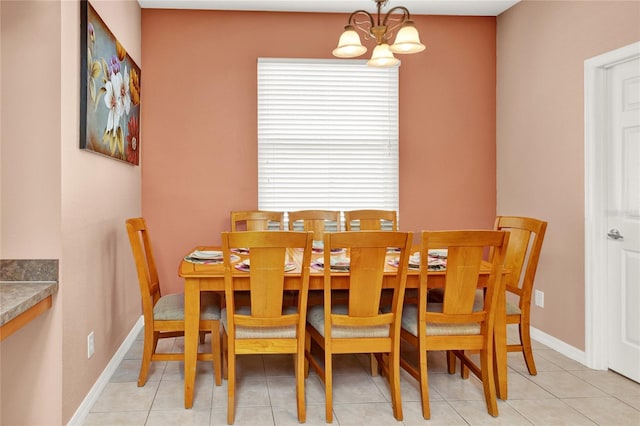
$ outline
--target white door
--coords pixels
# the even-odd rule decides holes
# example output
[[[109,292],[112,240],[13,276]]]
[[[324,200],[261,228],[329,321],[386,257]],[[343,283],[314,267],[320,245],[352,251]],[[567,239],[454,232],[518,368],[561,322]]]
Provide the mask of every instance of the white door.
[[[608,107],[609,128],[605,151],[606,157],[607,199],[607,258],[608,340],[607,344],[609,368],[640,383],[640,57],[611,66],[607,71]]]

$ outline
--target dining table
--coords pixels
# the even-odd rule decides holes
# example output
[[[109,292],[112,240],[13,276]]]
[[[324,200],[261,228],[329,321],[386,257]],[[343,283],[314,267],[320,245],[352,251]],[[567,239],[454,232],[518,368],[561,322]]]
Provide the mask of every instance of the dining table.
[[[213,246],[197,246],[185,254],[179,265],[178,275],[184,279],[185,314],[184,335],[184,408],[192,408],[193,404],[199,336],[200,298],[201,292],[208,291],[225,292],[224,267],[220,257],[213,259],[195,259],[192,254],[198,252],[221,252],[221,248]],[[497,398],[507,400],[507,347],[506,324],[506,292],[500,292],[494,329],[494,360]],[[284,287],[288,290],[297,290],[300,286],[300,277],[302,252],[295,249],[289,249],[287,255],[287,263],[297,265],[285,274]],[[322,269],[312,267],[310,272],[309,291],[324,290],[324,273]],[[349,271],[332,271],[332,289],[349,289]],[[430,288],[444,288],[446,269],[428,271],[429,277],[428,284]],[[249,290],[249,273],[233,268],[235,286],[236,290]],[[385,264],[385,277],[383,287],[390,287],[394,284],[387,277],[392,278],[394,272],[393,259],[398,256],[391,251]],[[419,289],[420,273],[418,269],[408,268],[406,289]],[[480,271],[478,287],[485,287],[491,270],[491,264],[484,261]],[[234,255],[235,263],[240,263],[249,257],[248,253],[240,251]],[[324,255],[315,252],[312,256],[312,265]],[[412,253],[419,252],[420,247],[414,247]],[[503,274],[510,272],[504,268]]]

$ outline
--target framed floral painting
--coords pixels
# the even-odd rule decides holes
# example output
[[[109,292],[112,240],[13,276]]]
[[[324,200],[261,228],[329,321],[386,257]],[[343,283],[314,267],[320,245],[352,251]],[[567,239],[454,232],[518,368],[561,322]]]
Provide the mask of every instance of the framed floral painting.
[[[80,0],[81,12],[81,71],[80,148],[89,151],[103,155],[135,165],[139,165],[140,137],[140,94],[141,70],[128,54],[125,48],[115,37],[87,0]]]

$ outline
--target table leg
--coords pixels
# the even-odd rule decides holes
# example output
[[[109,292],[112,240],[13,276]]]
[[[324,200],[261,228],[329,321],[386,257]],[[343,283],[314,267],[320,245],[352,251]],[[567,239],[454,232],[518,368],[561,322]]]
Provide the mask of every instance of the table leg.
[[[499,292],[497,303],[496,318],[494,326],[494,358],[495,366],[494,364],[495,379],[497,390],[497,397],[503,400],[507,400],[507,373],[508,369],[507,364],[506,308],[506,291]]]
[[[200,299],[199,280],[186,278],[185,281],[185,318],[184,349],[185,358],[184,363],[184,404],[185,408],[192,408],[193,403],[198,347],[199,337]]]

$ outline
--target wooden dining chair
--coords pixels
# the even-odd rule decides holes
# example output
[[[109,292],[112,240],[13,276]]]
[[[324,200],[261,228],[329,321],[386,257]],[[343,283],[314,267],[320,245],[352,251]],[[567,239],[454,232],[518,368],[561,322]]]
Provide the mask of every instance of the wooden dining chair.
[[[298,420],[304,423],[306,418],[304,379],[304,360],[305,328],[307,309],[307,301],[313,232],[273,231],[248,231],[250,232],[222,232],[222,240],[225,275],[225,288],[226,306],[222,311],[224,364],[223,373],[228,382],[228,395],[227,424],[233,424],[235,415],[236,369],[236,355],[247,354],[295,354],[294,365],[296,380],[296,396]],[[284,306],[284,290],[285,264],[288,260],[288,253],[296,249],[302,249],[302,261],[295,271],[287,272],[300,276],[299,294],[297,306]],[[231,251],[235,248],[249,248],[248,272],[240,272],[231,261]],[[239,288],[249,288],[250,305],[235,307],[234,297]]]
[[[385,354],[387,377],[390,386],[394,418],[403,419],[400,390],[399,362],[400,340],[400,326],[409,254],[412,241],[412,232],[367,231],[357,232],[326,233],[324,237],[324,305],[310,307],[307,320],[306,360],[318,374],[325,384],[326,422],[332,422],[333,390],[333,354],[360,353]],[[330,270],[332,248],[347,248],[349,255],[349,284],[347,305],[335,304],[332,295],[332,284],[337,274]],[[400,248],[398,267],[385,277],[386,257],[388,248]],[[380,305],[384,282],[394,290],[392,308],[387,312],[381,312]],[[324,351],[324,360],[317,360],[311,352],[312,342]]]
[[[184,293],[162,295],[155,261],[148,230],[144,218],[131,218],[126,221],[126,227],[131,246],[136,267],[141,298],[144,321],[144,343],[142,361],[138,381],[138,386],[144,386],[146,382],[151,361],[184,361],[184,353],[160,353],[156,351],[159,339],[184,335]],[[211,333],[211,353],[198,353],[197,360],[213,361],[214,375],[216,385],[221,385],[222,377],[221,349],[220,340],[220,301],[218,295],[212,292],[203,292],[201,297],[200,318],[199,325],[201,332],[206,330]]]
[[[358,230],[388,230],[397,231],[397,215],[396,211],[390,210],[353,210],[344,212],[345,222],[345,228],[347,231]]]
[[[390,210],[383,210],[367,209],[365,210],[353,210],[344,212],[345,224],[346,231],[362,230],[386,230],[397,231],[397,215],[396,211]],[[377,376],[379,369],[379,365],[373,353],[370,357],[370,369],[372,376]],[[389,290],[384,290],[382,296],[383,300],[382,305],[390,305],[392,300],[392,295]],[[405,301],[410,302],[417,297],[415,289],[411,289],[405,293]],[[344,298],[344,292],[337,291],[333,294],[334,300]]]
[[[533,218],[510,216],[497,216],[494,229],[508,231],[510,235],[509,242],[504,261],[505,267],[511,272],[504,277],[507,294],[506,310],[507,314],[507,324],[518,324],[520,344],[509,344],[506,349],[510,352],[522,352],[530,375],[536,375],[537,373],[533,356],[530,333],[530,318],[531,302],[535,277],[542,246],[548,222]]]
[[[509,239],[509,234],[503,231],[481,230],[465,230],[461,231],[422,231],[419,299],[417,305],[406,305],[403,312],[401,338],[409,345],[417,349],[419,358],[417,367],[402,357],[399,364],[412,376],[419,381],[424,419],[430,419],[428,383],[427,351],[444,350],[456,357],[482,380],[487,410],[494,417],[498,415],[494,369],[494,328],[497,302],[500,292],[504,290],[502,271],[505,252]],[[428,253],[429,249],[448,249],[443,303],[427,303],[428,273]],[[482,305],[474,306],[476,291],[478,287],[483,255],[486,250],[493,250],[490,275],[486,284],[486,296]],[[479,367],[465,354],[464,350],[477,350],[481,354]]]
[[[331,229],[333,231],[338,232],[341,230],[340,219],[340,211],[322,210],[303,210],[299,211],[293,211],[288,213],[288,229],[292,231],[300,228],[305,231],[314,231],[314,240],[319,241],[323,240],[324,233],[327,228]]]
[[[547,226],[547,222],[535,218],[512,216],[498,216],[495,221],[494,230],[510,231],[510,238],[505,257],[505,267],[511,272],[504,277],[507,294],[506,310],[507,314],[507,324],[518,324],[520,343],[507,345],[508,352],[522,352],[530,375],[537,375],[533,353],[530,334],[530,314],[533,289],[538,263]],[[436,289],[429,292],[429,301],[442,302],[442,292]],[[481,303],[484,294],[481,290],[476,293],[476,303]],[[463,377],[468,377],[468,372],[463,366]]]
[[[230,213],[231,227],[231,231],[234,232],[243,230],[248,231],[257,231],[273,229],[284,230],[284,213],[275,211],[253,210],[249,211],[233,211]]]

